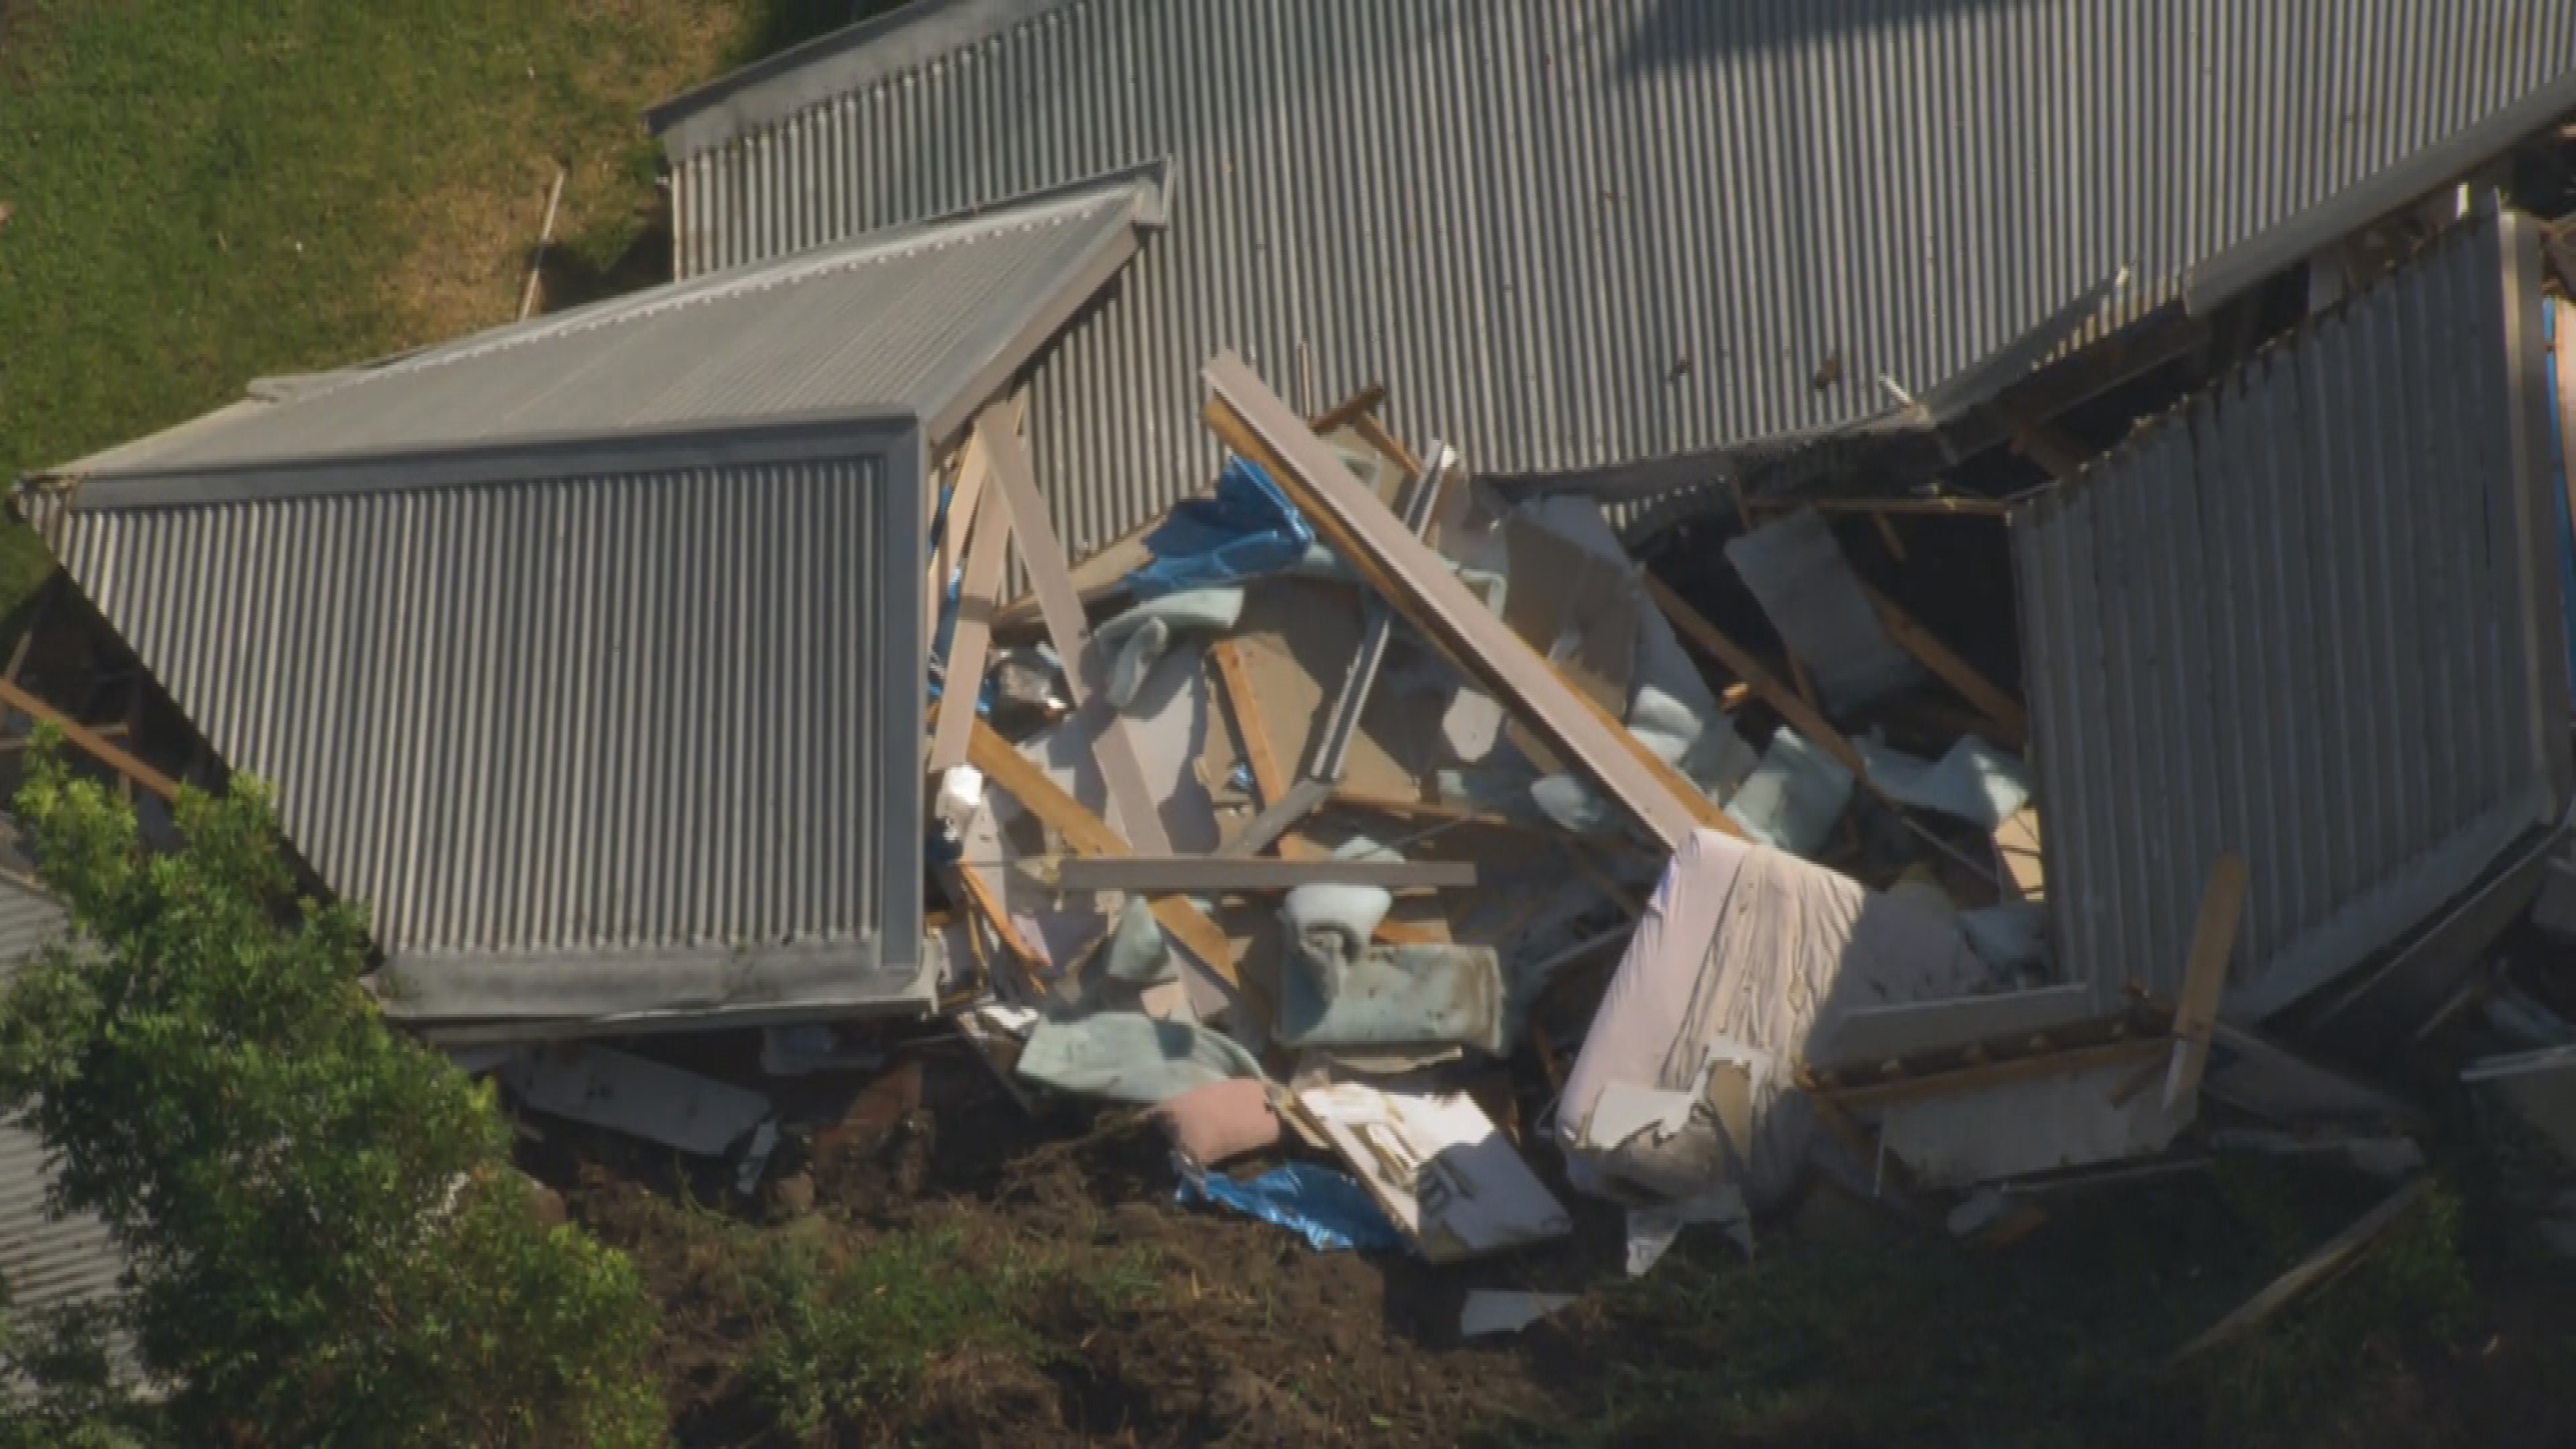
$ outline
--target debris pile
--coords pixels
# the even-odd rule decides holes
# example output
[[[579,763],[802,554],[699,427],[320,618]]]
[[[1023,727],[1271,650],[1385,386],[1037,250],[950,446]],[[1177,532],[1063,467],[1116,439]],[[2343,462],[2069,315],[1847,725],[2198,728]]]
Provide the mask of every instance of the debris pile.
[[[2330,1271],[2422,1197],[2426,1119],[2387,1064],[2432,1062],[2531,1147],[2533,1216],[2576,1246],[2576,1004],[2555,965],[2576,934],[2561,465],[2540,395],[2536,234],[2508,212],[2463,220],[2393,275],[2288,330],[2216,383],[2171,384],[2108,449],[2067,440],[2008,389],[1972,422],[2016,440],[2010,490],[1786,472],[1752,487],[1729,464],[1697,485],[1694,522],[1623,535],[1642,501],[1480,475],[1467,449],[1395,433],[1382,386],[1302,417],[1235,354],[1205,361],[1203,425],[1225,454],[1204,488],[1108,547],[1069,557],[1020,395],[1047,335],[1109,272],[1010,314],[1019,353],[971,360],[909,411],[838,438],[771,437],[747,471],[859,447],[793,508],[754,509],[678,460],[653,477],[724,499],[790,581],[712,572],[720,704],[646,727],[626,613],[686,614],[696,599],[638,564],[603,605],[539,593],[599,717],[523,760],[507,714],[552,685],[497,687],[445,727],[411,722],[438,671],[374,668],[367,648],[239,650],[280,670],[361,660],[366,707],[436,740],[471,736],[498,773],[302,770],[288,828],[332,890],[440,879],[377,919],[395,1013],[501,1085],[533,1137],[564,1121],[669,1147],[743,1193],[812,1203],[807,1167],[861,1159],[921,1110],[921,1006],[1032,1112],[1066,1100],[1141,1107],[1171,1140],[1175,1196],[1276,1222],[1322,1249],[1403,1250],[1445,1266],[1568,1237],[1586,1212],[1622,1213],[1632,1274],[1693,1228],[1743,1246],[1821,1190],[1999,1244],[2042,1222],[2052,1198],[2247,1152],[2325,1156],[2392,1183],[2392,1197],[2278,1297]],[[232,460],[169,462],[219,429],[46,480],[21,498],[146,667],[216,701],[292,691],[187,649],[172,617],[218,589],[112,595],[160,527],[232,534],[205,501],[321,517],[338,472],[271,489]],[[659,299],[298,393],[226,424],[252,430],[336,406],[410,419],[403,387],[485,397],[475,366],[531,378],[613,346],[658,369],[733,306],[742,347],[791,332],[792,285],[876,317],[945,251],[912,237],[714,286],[695,310]],[[1061,226],[1121,265],[1163,215],[1160,191],[1132,179],[955,241],[1011,255]],[[1564,1305],[1538,1293],[1478,1296],[1467,1331],[1509,1333]],[[875,557],[818,566],[810,538],[856,498]],[[598,817],[581,795],[639,747],[666,771]],[[70,719],[73,742],[158,797],[174,779]],[[499,536],[548,579],[547,512]],[[424,824],[332,796],[346,778],[388,792]],[[194,706],[213,746],[262,712]],[[456,828],[433,795],[457,779],[485,792]],[[696,560],[678,504],[654,547]],[[9,665],[0,705],[50,718]],[[2111,356],[2081,399],[2107,395],[2137,368]],[[1945,450],[1957,417],[1899,419]],[[399,487],[458,508],[447,474]],[[539,510],[527,478],[493,494]],[[632,420],[574,419],[615,441]]]
[[[2284,909],[2238,848],[2157,867],[2189,890],[2178,958],[2154,980],[2103,981],[2057,947],[2033,712],[1975,655],[2023,672],[2009,616],[1933,624],[1897,601],[1941,590],[1938,556],[1911,557],[1897,532],[1907,506],[1738,504],[1730,538],[1650,573],[1587,496],[1507,496],[1443,442],[1412,447],[1380,421],[1381,388],[1301,418],[1237,357],[1207,363],[1205,423],[1229,454],[1208,490],[1088,560],[1064,557],[1012,407],[989,408],[940,475],[926,750],[932,941],[943,1018],[1033,1110],[1049,1097],[1141,1106],[1171,1141],[1176,1198],[1267,1219],[1326,1249],[1405,1250],[1443,1266],[1566,1237],[1588,1203],[1623,1213],[1632,1275],[1695,1226],[1754,1250],[1758,1229],[1823,1188],[1996,1245],[2032,1230],[2054,1196],[2202,1166],[2226,1152],[2328,1156],[2396,1185],[2388,1203],[2246,1310],[2257,1315],[2350,1256],[2422,1195],[2426,1115],[2398,1093],[2330,1061],[2331,1031],[2298,1047],[2239,1009],[2257,913]],[[776,1121],[734,1087],[694,1092],[627,1058],[591,1049],[507,1061],[501,1077],[525,1106],[728,1157],[747,1191],[778,1143]],[[2419,1031],[2484,1029],[2520,1050],[2482,1055],[2463,1077],[2567,1151],[2576,1030],[2480,960],[2493,937],[2463,942],[2451,998]],[[881,1068],[852,1025],[768,1029],[761,1064],[771,1076]],[[1507,1333],[1562,1305],[1561,1295],[1479,1293],[1463,1331]],[[2576,871],[2552,863],[2540,919],[2566,931]],[[2408,921],[2367,942],[2336,979],[2402,949]],[[1939,510],[2000,533],[2005,508],[1961,497]],[[2526,854],[2560,841],[2557,795],[2520,839]],[[2128,738],[2060,718],[2062,752]],[[2559,1182],[2546,1202],[2576,1224],[2576,1191]],[[999,597],[1013,556],[1031,593]]]

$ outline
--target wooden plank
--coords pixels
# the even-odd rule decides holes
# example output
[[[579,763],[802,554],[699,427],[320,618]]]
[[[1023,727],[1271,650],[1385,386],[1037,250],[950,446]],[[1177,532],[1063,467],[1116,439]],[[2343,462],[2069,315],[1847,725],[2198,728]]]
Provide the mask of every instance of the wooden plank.
[[[2414,1177],[2309,1256],[2273,1280],[2249,1300],[2175,1353],[2168,1365],[2178,1365],[2237,1338],[2268,1320],[2291,1302],[2335,1276],[2356,1261],[2358,1256],[2425,1199],[2433,1182],[2429,1174]]]
[[[1063,663],[1068,691],[1079,709],[1091,698],[1090,678],[1095,665],[1088,626],[1024,447],[993,407],[978,416],[973,429],[989,457],[993,476],[1011,519],[1013,543],[1036,588],[1050,639]],[[1132,844],[1157,855],[1171,851],[1143,767],[1124,720],[1110,713],[1094,746],[1114,812]]]
[[[2214,860],[2205,887],[2175,1011],[2172,1063],[2166,1080],[2164,1106],[2171,1111],[2197,1093],[2209,1055],[2211,1039],[2224,991],[2248,886],[2248,866],[2243,857],[2229,852]]]
[[[1938,677],[1993,723],[2002,745],[2018,749],[2027,742],[2027,715],[2021,702],[1995,684],[1876,589],[1862,585],[1888,634],[1897,646]]]
[[[973,915],[980,916],[1021,971],[1023,984],[1030,988],[1034,996],[1042,996],[1041,974],[1048,964],[1046,954],[1024,938],[1012,923],[1005,909],[975,869],[959,866],[949,870],[957,884],[957,894],[961,895]],[[971,941],[979,940],[970,922],[967,932]]]
[[[1374,413],[1383,403],[1388,393],[1384,383],[1370,383],[1327,411],[1310,419],[1309,426],[1319,434],[1329,433],[1339,428],[1357,424],[1360,419]]]
[[[989,463],[970,435],[967,446],[962,452],[950,498],[939,550],[940,576],[943,582],[958,571],[966,554],[990,472]]]
[[[0,679],[0,704],[57,727],[66,742],[119,774],[123,779],[166,800],[174,798],[179,788],[178,783],[31,693],[12,680]]]
[[[1240,641],[1221,637],[1210,644],[1209,653],[1216,665],[1219,679],[1257,792],[1265,805],[1273,805],[1285,797],[1292,783],[1275,749]]]
[[[966,761],[970,722],[975,719],[988,659],[994,600],[1008,556],[1012,531],[1010,512],[1005,506],[982,509],[966,552],[957,613],[929,757],[929,771],[935,776]]]
[[[1224,842],[1217,853],[1224,857],[1250,857],[1278,842],[1283,856],[1295,858],[1314,853],[1303,849],[1300,841],[1282,838],[1331,797],[1331,787],[1318,780],[1300,779],[1272,801],[1236,835]]]
[[[1055,831],[1072,850],[1088,855],[1119,857],[1132,853],[1128,843],[981,720],[971,724],[969,761],[994,784]],[[1186,899],[1168,896],[1151,901],[1152,912],[1175,942],[1220,980],[1240,991],[1241,985],[1223,932]]]
[[[1878,512],[1868,515],[1875,526],[1883,545],[1894,561],[1902,563],[1907,560],[1908,554],[1901,537],[1887,513]]]
[[[2027,805],[1994,829],[1992,840],[1999,867],[1998,880],[2004,900],[2029,902],[2043,899],[2045,878],[2040,819],[2035,806]]]
[[[1183,856],[1066,858],[1056,868],[1056,881],[1063,889],[1078,891],[1248,892],[1289,890],[1304,885],[1336,884],[1398,889],[1473,889],[1481,876],[1473,862],[1309,859]]]
[[[1863,1110],[1945,1093],[1983,1089],[2013,1083],[2153,1060],[2163,1054],[2169,1044],[2161,1037],[2119,1041],[2070,1050],[2046,1052],[1947,1071],[1837,1087],[1831,1090],[1830,1098],[1846,1109]]]
[[[2060,481],[2074,477],[2083,470],[2090,458],[2090,451],[2053,424],[2030,416],[2010,404],[1997,403],[1993,410],[2013,451],[2029,459]]]
[[[1400,611],[1517,711],[1669,849],[1700,827],[1741,833],[1700,791],[1572,689],[1459,582],[1447,565],[1354,477],[1240,360],[1227,353],[1210,362],[1202,372],[1215,395],[1204,416],[1230,447],[1267,465],[1319,532]]]
[[[1846,737],[1756,657],[1705,618],[1650,571],[1643,578],[1650,597],[1683,640],[1703,651],[1739,678],[1797,731],[1862,780],[1868,778],[1865,763]]]

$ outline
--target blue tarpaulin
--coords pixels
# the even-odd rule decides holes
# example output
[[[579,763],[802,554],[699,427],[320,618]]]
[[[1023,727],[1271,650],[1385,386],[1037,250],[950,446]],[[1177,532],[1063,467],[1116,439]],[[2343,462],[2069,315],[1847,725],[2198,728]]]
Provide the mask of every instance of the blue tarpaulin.
[[[1181,501],[1144,541],[1154,561],[1129,575],[1128,585],[1137,598],[1148,599],[1189,589],[1231,583],[1282,571],[1301,561],[1314,539],[1313,531],[1286,496],[1257,465],[1238,459],[1227,462],[1211,496]]]
[[[1184,1204],[1202,1198],[1300,1233],[1317,1251],[1394,1251],[1406,1247],[1405,1239],[1354,1179],[1318,1166],[1295,1162],[1243,1180],[1185,1167],[1175,1200]]]

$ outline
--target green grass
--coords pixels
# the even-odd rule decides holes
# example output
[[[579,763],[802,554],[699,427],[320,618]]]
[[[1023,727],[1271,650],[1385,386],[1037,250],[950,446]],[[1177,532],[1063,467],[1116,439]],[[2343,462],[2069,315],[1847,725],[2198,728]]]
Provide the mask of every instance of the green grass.
[[[233,401],[252,377],[342,364],[512,320],[557,166],[569,171],[548,287],[558,304],[667,277],[667,245],[653,238],[655,151],[637,114],[644,105],[851,18],[849,0],[275,0],[253,7],[154,0],[0,0],[0,334],[0,475],[56,465]],[[32,536],[13,524],[0,534],[0,616],[19,603],[48,567]]]

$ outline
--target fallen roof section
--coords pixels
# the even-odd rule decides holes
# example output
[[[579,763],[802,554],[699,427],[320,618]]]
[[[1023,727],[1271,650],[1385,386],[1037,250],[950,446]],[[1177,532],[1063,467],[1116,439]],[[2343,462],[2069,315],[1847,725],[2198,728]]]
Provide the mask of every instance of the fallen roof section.
[[[927,460],[1125,261],[1160,205],[1152,177],[1133,177],[531,322],[334,375],[29,481],[18,500],[72,578],[229,766],[271,782],[287,837],[333,892],[369,906],[392,1013],[420,1024],[570,1030],[702,1020],[763,1021],[922,1005],[933,988],[920,926]]]
[[[2124,321],[2185,296],[2204,306],[2407,197],[2450,180],[2576,104],[2576,11],[2507,0],[2355,10],[2321,0],[2021,0],[2008,4],[1897,6],[1883,0],[1448,4],[1394,0],[948,0],[906,7],[657,108],[651,117],[672,161],[679,271],[693,275],[1167,156],[1175,169],[1172,226],[1123,291],[1032,380],[1040,476],[1063,480],[1055,523],[1074,555],[1107,545],[1212,474],[1216,451],[1168,421],[1196,360],[1232,348],[1309,409],[1370,381],[1396,381],[1389,420],[1399,434],[1446,437],[1493,479],[1576,473],[1676,483],[1706,478],[1706,458],[1674,475],[1673,461],[1847,427],[1890,412],[1884,377],[1928,403],[1956,403],[1951,381],[2033,361],[2029,340]],[[2084,304],[2127,267],[2133,283],[2089,318]]]
[[[2204,874],[2223,852],[2243,854],[2252,882],[2226,1005],[2231,1016],[2259,1019],[2347,973],[2470,886],[2515,838],[2557,820],[2569,799],[2568,678],[2560,610],[2534,223],[2509,213],[2463,225],[2398,274],[2284,343],[2012,518],[2041,811],[2048,825],[2047,905],[2061,961],[2090,981],[2104,1010],[2132,980],[2168,1000],[2178,991]]]
[[[677,435],[859,416],[918,421],[933,448],[952,442],[980,406],[1124,266],[1163,213],[1159,168],[1149,167],[979,215],[915,224],[682,284],[664,286],[254,394],[250,401],[50,472],[81,484],[85,506],[380,491],[427,481],[396,469],[433,455],[500,454],[487,478],[524,472],[534,452],[556,473],[615,472],[640,452],[669,463]]]

